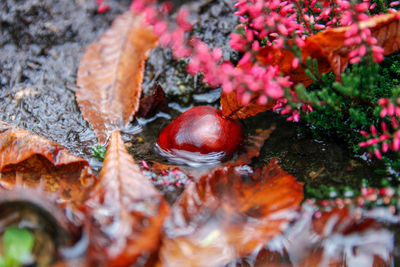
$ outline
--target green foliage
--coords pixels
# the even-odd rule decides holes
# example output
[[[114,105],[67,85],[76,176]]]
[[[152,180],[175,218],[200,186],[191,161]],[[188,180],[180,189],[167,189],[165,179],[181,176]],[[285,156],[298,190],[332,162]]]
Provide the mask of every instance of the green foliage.
[[[368,131],[371,125],[377,125],[380,119],[379,114],[381,108],[377,103],[378,99],[385,97],[392,98],[399,96],[400,66],[400,54],[398,53],[386,58],[381,64],[376,64],[369,58],[365,58],[362,63],[349,66],[341,77],[341,82],[336,81],[334,75],[331,73],[320,75],[312,70],[317,70],[315,65],[315,61],[307,60],[307,73],[315,82],[307,88],[302,85],[298,85],[295,89],[300,102],[312,105],[314,112],[309,113],[301,112],[302,117],[311,127],[312,132],[319,137],[324,136],[328,136],[345,141],[353,152],[358,153],[363,152],[358,144],[363,141],[363,137],[359,132],[362,130]],[[296,108],[297,103],[291,104]],[[286,95],[290,99],[290,93]]]
[[[22,266],[22,263],[28,259],[31,254],[34,244],[34,237],[30,231],[16,227],[9,227],[5,232],[2,239],[3,251],[4,256],[0,258],[0,267],[11,267]]]
[[[349,197],[354,197],[359,195],[359,191],[355,189],[353,189],[347,186],[343,187],[341,187],[339,191],[334,187],[331,186],[329,187],[325,185],[320,185],[319,187],[315,188],[314,188],[307,186],[305,187],[305,191],[307,198],[314,198],[320,200],[331,199]]]
[[[98,146],[95,146],[91,148],[92,152],[92,154],[91,156],[98,159],[100,161],[104,161],[105,156],[106,152],[106,148],[105,148],[100,145],[96,145]]]

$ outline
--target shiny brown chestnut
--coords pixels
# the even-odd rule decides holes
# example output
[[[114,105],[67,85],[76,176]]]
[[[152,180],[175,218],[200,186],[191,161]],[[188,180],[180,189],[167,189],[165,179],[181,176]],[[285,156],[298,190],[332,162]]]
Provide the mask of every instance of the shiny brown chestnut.
[[[230,157],[238,150],[244,139],[243,131],[239,122],[233,119],[224,117],[219,109],[208,106],[198,106],[192,108],[175,118],[168,126],[164,128],[157,140],[157,147],[161,155],[165,156],[170,161],[191,165],[208,164],[214,164]]]

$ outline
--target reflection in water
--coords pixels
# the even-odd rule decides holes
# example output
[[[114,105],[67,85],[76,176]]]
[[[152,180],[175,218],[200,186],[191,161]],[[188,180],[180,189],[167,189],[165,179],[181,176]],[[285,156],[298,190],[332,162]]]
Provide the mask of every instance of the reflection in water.
[[[158,144],[155,144],[155,149],[159,154],[167,159],[171,162],[178,164],[188,165],[194,167],[198,167],[206,165],[215,165],[219,164],[226,155],[223,151],[219,152],[212,152],[207,154],[203,154],[199,152],[193,152],[176,149],[166,150],[162,149]]]
[[[299,219],[283,234],[276,237],[265,245],[265,247],[260,248],[251,255],[238,261],[230,263],[228,266],[315,266],[393,266],[394,237],[394,233],[387,229],[382,227],[374,218],[366,218],[358,211],[345,208],[341,209],[333,209],[332,211],[320,214],[317,209],[306,204],[303,204]],[[384,220],[384,217],[380,216],[377,219]],[[390,216],[389,220],[392,221],[394,217]],[[380,215],[385,213],[379,212]]]

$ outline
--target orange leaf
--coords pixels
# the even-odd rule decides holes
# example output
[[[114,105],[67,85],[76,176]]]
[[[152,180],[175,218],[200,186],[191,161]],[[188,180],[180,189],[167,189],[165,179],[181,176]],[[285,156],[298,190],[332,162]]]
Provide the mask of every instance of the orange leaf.
[[[103,167],[100,173],[100,182],[93,191],[90,198],[85,204],[88,213],[87,228],[89,235],[89,257],[91,266],[97,266],[103,264],[102,266],[131,266],[142,254],[154,252],[158,247],[162,225],[169,212],[169,206],[158,191],[154,188],[150,181],[141,172],[139,167],[127,151],[123,142],[119,131],[114,131],[111,136]]]
[[[340,27],[323,31],[305,39],[305,46],[301,48],[302,55],[304,61],[309,57],[317,59],[319,71],[319,73],[326,73],[332,70],[339,80],[341,74],[348,65],[348,54],[354,47],[344,46],[345,37],[345,33],[350,27]],[[388,55],[397,51],[400,49],[400,43],[399,18],[400,12],[393,14],[386,14],[372,17],[369,19],[360,23],[360,29],[370,28],[373,37],[378,39],[378,44],[384,48],[384,55]],[[310,85],[313,81],[307,76],[301,67],[295,68],[292,67],[292,61],[295,55],[289,50],[284,50],[277,51],[267,47],[261,49],[257,58],[263,64],[267,64],[278,65],[284,75],[289,75],[291,81],[295,84],[302,83],[306,86]]]
[[[264,267],[271,266],[297,266],[306,267],[329,266],[354,266],[358,263],[363,263],[362,266],[389,266],[392,258],[394,233],[380,226],[377,221],[371,218],[363,218],[357,209],[350,208],[346,207],[342,208],[334,208],[327,212],[321,212],[321,210],[312,208],[305,203],[299,217],[284,234],[274,240],[273,244],[268,244],[254,254],[236,261],[237,262],[246,262],[250,266]]]
[[[108,29],[96,43],[91,44],[81,60],[78,70],[77,84],[79,88],[76,93],[76,98],[82,112],[84,118],[89,121],[99,138],[100,142],[104,143],[112,131],[116,129],[123,129],[131,120],[138,109],[142,90],[141,86],[143,78],[144,65],[149,52],[156,44],[157,40],[150,28],[146,27],[141,17],[135,15],[128,11],[116,19],[110,29]]]
[[[256,135],[252,135],[247,137],[246,140],[246,144],[244,145],[244,149],[243,153],[240,154],[236,160],[232,161],[232,165],[234,166],[238,166],[250,164],[253,158],[259,157],[260,153],[261,150],[264,145],[265,141],[269,138],[271,134],[276,128],[276,124],[272,124],[268,129],[263,130],[261,129],[256,129],[258,130]]]
[[[274,160],[262,170],[257,170],[251,175],[240,168],[227,167],[215,171],[209,175],[203,177],[197,182],[190,185],[186,189],[180,199],[174,204],[171,217],[165,222],[164,236],[160,253],[160,265],[165,266],[223,266],[236,258],[250,254],[255,249],[283,231],[285,227],[295,214],[303,197],[302,185],[292,176],[283,171]]]
[[[78,157],[71,155],[63,146],[15,126],[0,121],[0,170],[1,176],[0,183],[0,187],[10,189],[14,188],[16,184],[21,183],[26,186],[42,186],[45,191],[60,193],[59,197],[67,201],[71,201],[78,205],[86,199],[87,195],[88,189],[94,182],[96,178],[92,173],[87,161]]]
[[[390,246],[393,241],[389,239],[392,234],[386,229],[382,229],[378,223],[373,218],[359,218],[355,213],[347,208],[336,208],[331,211],[323,213],[321,217],[313,219],[311,226],[312,229],[309,235],[314,237],[314,242],[318,241],[309,252],[309,255],[303,252],[305,258],[298,266],[310,267],[325,266],[351,266],[356,262],[363,262],[368,266],[390,266],[391,254]],[[330,241],[329,238],[337,238],[340,236],[341,240],[338,242]],[[308,247],[307,242],[303,242],[298,244],[293,244],[299,246],[304,245]]]
[[[275,101],[271,101],[264,105],[257,105],[258,94],[253,94],[251,100],[247,105],[243,105],[237,98],[236,92],[234,91],[228,94],[222,93],[221,96],[220,102],[222,109],[222,113],[225,117],[229,117],[235,119],[244,119],[249,117],[254,116],[259,113],[266,111],[270,109],[275,105]]]

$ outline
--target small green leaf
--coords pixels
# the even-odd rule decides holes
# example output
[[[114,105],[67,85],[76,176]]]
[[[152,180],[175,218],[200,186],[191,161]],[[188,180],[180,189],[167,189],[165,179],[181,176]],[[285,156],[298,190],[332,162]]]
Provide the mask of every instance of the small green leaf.
[[[11,262],[22,263],[30,254],[33,248],[34,242],[34,237],[30,231],[16,227],[11,227],[6,230],[3,236],[3,249],[5,258],[4,262]]]
[[[92,154],[91,156],[96,158],[100,161],[104,161],[105,156],[106,152],[106,148],[105,148],[100,145],[96,145],[98,146],[95,146],[91,148],[92,152]]]

